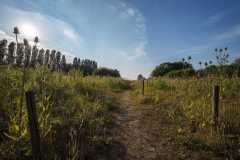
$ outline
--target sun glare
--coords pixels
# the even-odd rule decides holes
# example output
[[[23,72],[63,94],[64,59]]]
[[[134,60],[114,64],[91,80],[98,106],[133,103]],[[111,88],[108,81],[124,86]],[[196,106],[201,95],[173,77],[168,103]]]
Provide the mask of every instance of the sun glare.
[[[20,26],[20,31],[23,36],[27,38],[32,39],[36,36],[39,36],[37,28],[33,25],[31,24],[22,24],[24,25]]]

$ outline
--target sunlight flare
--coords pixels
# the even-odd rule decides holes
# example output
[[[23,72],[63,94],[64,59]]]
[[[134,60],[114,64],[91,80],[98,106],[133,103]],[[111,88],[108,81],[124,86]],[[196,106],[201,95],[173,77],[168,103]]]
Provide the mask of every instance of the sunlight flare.
[[[39,36],[38,29],[37,30],[36,26],[33,25],[28,23],[24,23],[24,24],[20,26],[20,31],[24,38],[25,37],[31,39],[32,39],[36,36]]]

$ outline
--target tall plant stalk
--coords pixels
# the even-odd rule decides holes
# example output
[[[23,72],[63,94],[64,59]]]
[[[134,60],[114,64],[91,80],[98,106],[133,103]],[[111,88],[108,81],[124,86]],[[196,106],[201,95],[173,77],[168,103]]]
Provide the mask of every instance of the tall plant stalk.
[[[20,103],[19,114],[19,128],[20,126],[19,130],[19,134],[21,134],[22,126],[22,114],[23,110],[22,112],[23,103],[24,91],[25,81],[26,77],[25,79],[26,75],[26,66],[27,65],[23,64],[22,74],[22,78],[21,91]]]

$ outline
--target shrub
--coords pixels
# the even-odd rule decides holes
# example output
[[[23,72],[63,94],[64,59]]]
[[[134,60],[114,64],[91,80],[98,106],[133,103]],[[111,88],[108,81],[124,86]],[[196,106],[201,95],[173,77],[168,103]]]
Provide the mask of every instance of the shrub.
[[[195,71],[191,68],[187,68],[189,69],[185,69],[172,71],[167,74],[169,78],[170,77],[172,78],[181,77],[190,77],[195,75]]]
[[[120,77],[120,75],[119,71],[115,69],[111,69],[103,67],[101,68],[99,68],[95,70],[94,74],[98,76],[107,76],[116,77]]]
[[[151,76],[155,77],[162,76],[166,75],[167,74],[172,71],[180,70],[185,69],[189,69],[187,68],[193,69],[192,65],[190,63],[184,62],[166,62],[168,63],[163,63],[155,67],[156,68],[152,71]]]

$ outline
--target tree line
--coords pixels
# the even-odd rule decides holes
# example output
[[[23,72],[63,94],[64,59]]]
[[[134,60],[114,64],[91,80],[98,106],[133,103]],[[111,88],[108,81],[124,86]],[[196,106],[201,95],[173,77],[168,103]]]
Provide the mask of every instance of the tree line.
[[[59,51],[46,49],[40,49],[36,46],[39,42],[39,38],[37,37],[34,38],[34,44],[32,47],[29,43],[27,39],[23,39],[23,41],[19,42],[18,36],[20,32],[18,28],[14,26],[13,32],[16,38],[16,42],[8,42],[6,39],[0,40],[0,65],[12,65],[20,67],[35,67],[38,65],[45,65],[53,71],[59,71],[68,72],[73,69],[78,70],[85,76],[92,75],[95,73],[100,76],[109,76],[120,77],[120,74],[118,70],[111,69],[105,68],[98,68],[98,65],[96,61],[88,59],[81,59],[75,56],[72,63],[67,63],[66,56]]]
[[[194,69],[191,61],[193,57],[189,56],[186,58],[181,58],[183,59],[175,62],[167,62],[157,65],[154,69],[151,74],[152,77],[166,76],[171,77],[183,77],[196,76],[200,77],[212,75],[213,76],[222,76],[231,77],[235,76],[240,77],[240,58],[235,59],[234,63],[229,63],[229,58],[228,49],[227,47],[223,49],[216,49],[214,50],[215,60],[215,64],[212,60],[206,61],[199,61],[198,64],[199,65],[199,69]]]

